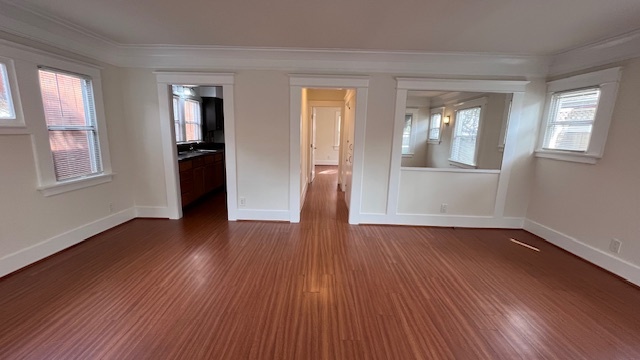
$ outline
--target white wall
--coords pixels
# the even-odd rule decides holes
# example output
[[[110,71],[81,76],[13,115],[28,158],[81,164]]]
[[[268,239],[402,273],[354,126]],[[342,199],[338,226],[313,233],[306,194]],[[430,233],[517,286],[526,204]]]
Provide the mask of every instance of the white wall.
[[[494,210],[499,174],[473,173],[429,172],[417,170],[417,171],[405,169],[401,171],[400,184],[400,190],[397,213],[402,214],[439,214],[441,204],[447,204],[447,214],[452,215],[493,216]]]
[[[636,284],[640,283],[640,229],[640,164],[638,158],[640,151],[640,122],[638,116],[640,112],[639,92],[640,74],[640,60],[625,62],[603,158],[595,165],[574,163],[540,158],[535,161],[535,173],[530,204],[527,213],[527,218],[534,222],[529,224],[529,229],[586,258],[627,278],[633,277]],[[612,237],[623,241],[620,255],[607,251]],[[635,268],[619,265],[617,259],[633,264]],[[625,269],[636,271],[632,277]]]
[[[335,146],[336,130],[337,125],[336,116],[340,116],[342,109],[338,107],[315,107],[316,137],[315,144],[315,165],[338,165],[339,146]]]
[[[37,190],[38,182],[31,135],[0,135],[0,214],[0,277],[63,249],[120,222],[133,217],[133,181],[135,164],[131,159],[131,145],[130,127],[124,114],[121,88],[126,75],[123,70],[102,63],[103,68],[101,72],[103,95],[112,168],[116,174],[111,182],[47,197]],[[28,134],[46,128],[37,81],[37,64],[14,58],[20,92],[20,98],[24,111]],[[112,212],[108,205],[112,203]]]

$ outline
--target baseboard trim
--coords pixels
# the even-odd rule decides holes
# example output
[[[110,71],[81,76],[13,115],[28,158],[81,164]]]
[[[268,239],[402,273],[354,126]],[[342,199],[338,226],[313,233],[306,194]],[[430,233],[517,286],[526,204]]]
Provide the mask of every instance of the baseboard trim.
[[[497,218],[490,216],[452,215],[394,214],[396,215],[362,213],[358,215],[359,224],[378,224],[397,225],[420,226],[453,227],[482,228],[495,228],[522,229],[525,219],[514,217]]]
[[[54,254],[79,243],[95,235],[135,218],[136,212],[134,208],[130,208],[89,223],[55,236],[36,244],[0,258],[0,278]]]
[[[575,238],[526,218],[523,229],[579,257],[600,267],[617,275],[640,287],[640,267],[634,264],[628,262],[587,244]]]
[[[140,206],[135,206],[135,214],[137,218],[170,218],[169,213],[169,209],[166,207],[141,206]]]
[[[316,165],[338,165],[338,160],[315,160],[314,163]]]
[[[244,220],[267,221],[290,221],[290,214],[289,210],[266,210],[244,209],[237,209],[237,220]]]

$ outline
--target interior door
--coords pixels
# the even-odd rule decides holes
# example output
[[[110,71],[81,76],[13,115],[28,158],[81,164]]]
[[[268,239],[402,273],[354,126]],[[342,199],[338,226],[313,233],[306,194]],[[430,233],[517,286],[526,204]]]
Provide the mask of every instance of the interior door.
[[[315,160],[316,140],[316,110],[315,106],[312,110],[312,118],[311,116],[312,123],[311,130],[310,153],[310,157],[309,161],[310,167],[310,182],[313,182],[315,178]]]

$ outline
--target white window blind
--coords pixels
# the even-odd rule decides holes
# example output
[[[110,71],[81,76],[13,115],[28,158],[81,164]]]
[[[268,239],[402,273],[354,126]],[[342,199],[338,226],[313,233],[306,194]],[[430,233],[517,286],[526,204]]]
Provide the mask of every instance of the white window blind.
[[[184,110],[185,132],[185,141],[202,141],[202,119],[200,113],[200,103],[197,101],[189,99],[184,100]]]
[[[550,112],[543,144],[543,149],[580,152],[584,152],[588,149],[599,100],[600,96],[600,88],[590,88],[558,93],[553,95],[550,107]]]
[[[12,120],[16,119],[16,116],[11,95],[7,70],[6,64],[0,62],[0,119],[8,120]]]
[[[40,68],[39,73],[40,85],[47,127],[49,132],[50,147],[53,155],[55,174],[57,181],[63,181],[100,174],[103,170],[97,131],[95,107],[91,79],[80,75],[72,74],[48,68]]]
[[[480,116],[482,107],[481,106],[469,108],[456,111],[455,127],[454,128],[450,160],[459,163],[475,167],[477,138],[479,129]]]
[[[442,114],[440,113],[435,113],[431,115],[429,127],[429,131],[428,140],[433,141],[440,141],[440,136],[442,120]]]

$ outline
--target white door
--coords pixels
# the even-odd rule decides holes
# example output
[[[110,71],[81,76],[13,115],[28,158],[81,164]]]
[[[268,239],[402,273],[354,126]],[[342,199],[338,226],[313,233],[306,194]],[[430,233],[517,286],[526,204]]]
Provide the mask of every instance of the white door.
[[[310,152],[310,157],[309,161],[310,167],[310,182],[313,182],[315,178],[315,160],[316,140],[316,110],[315,106],[312,110],[312,124],[311,131]]]

